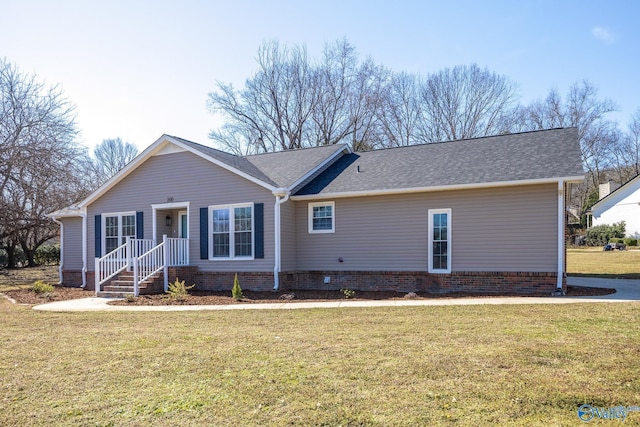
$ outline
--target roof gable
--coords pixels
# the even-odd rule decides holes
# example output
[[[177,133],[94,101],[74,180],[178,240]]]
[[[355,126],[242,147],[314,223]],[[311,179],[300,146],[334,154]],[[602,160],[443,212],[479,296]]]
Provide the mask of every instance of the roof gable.
[[[566,128],[522,133],[410,146],[346,154],[315,179],[296,193],[295,197],[302,197],[367,194],[387,192],[423,191],[454,187],[495,185],[499,183],[535,182],[545,180],[581,180],[583,173],[577,128]]]
[[[591,210],[595,216],[615,205],[630,196],[635,192],[640,190],[640,175],[637,175],[600,200],[591,207]],[[639,204],[640,200],[638,200]]]
[[[344,152],[350,152],[345,144],[287,151],[244,157],[238,156],[177,137],[168,135],[163,135],[129,163],[125,167],[76,206],[83,207],[88,205],[99,198],[153,156],[169,154],[188,151],[248,180],[271,191],[281,188],[290,189],[310,175],[316,170]]]
[[[291,150],[248,156],[245,159],[254,166],[268,175],[271,180],[278,183],[280,187],[293,188],[305,179],[316,170],[327,162],[343,153],[349,153],[351,149],[345,144],[337,144],[301,149]]]

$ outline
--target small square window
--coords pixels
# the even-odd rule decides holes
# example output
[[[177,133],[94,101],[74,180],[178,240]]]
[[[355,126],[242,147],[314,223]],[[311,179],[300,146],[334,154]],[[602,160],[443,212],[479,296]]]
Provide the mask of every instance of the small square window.
[[[309,203],[309,233],[335,233],[335,202],[321,202],[319,203]]]

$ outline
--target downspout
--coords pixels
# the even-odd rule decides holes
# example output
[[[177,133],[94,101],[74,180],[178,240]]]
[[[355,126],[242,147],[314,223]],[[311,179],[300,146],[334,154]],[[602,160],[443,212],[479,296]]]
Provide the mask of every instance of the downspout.
[[[557,214],[558,228],[557,245],[558,249],[557,256],[557,280],[556,293],[562,293],[564,269],[565,243],[565,208],[564,203],[565,195],[564,182],[560,179],[558,182],[558,210]]]
[[[87,280],[86,282],[87,266],[87,218],[86,207],[82,213],[81,211],[82,225],[82,261],[83,265],[81,275],[82,273],[82,284],[81,286],[83,289],[86,288]]]
[[[59,284],[62,285],[63,281],[63,276],[64,256],[64,252],[63,248],[64,244],[64,223],[53,217],[50,218],[56,223],[60,225],[60,249],[59,272]]]
[[[279,290],[279,275],[281,268],[281,212],[280,205],[288,201],[290,194],[288,190],[283,188],[273,190],[273,194],[275,195],[276,199],[274,207],[274,246],[275,252],[274,259],[275,257],[274,268],[274,285],[273,290],[275,291]]]

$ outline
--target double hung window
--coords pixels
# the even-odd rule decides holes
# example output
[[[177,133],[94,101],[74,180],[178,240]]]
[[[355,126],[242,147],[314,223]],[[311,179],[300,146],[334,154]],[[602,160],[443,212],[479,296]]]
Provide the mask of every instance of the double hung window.
[[[211,259],[252,259],[254,256],[254,230],[253,203],[241,204],[217,206],[213,206],[209,207],[211,224],[210,247],[209,251]]]
[[[434,209],[429,211],[429,230],[428,234],[429,244],[429,252],[428,271],[431,273],[451,273],[451,209]]]
[[[318,203],[309,203],[308,212],[309,217],[308,221],[309,233],[335,233],[335,202],[320,202]]]

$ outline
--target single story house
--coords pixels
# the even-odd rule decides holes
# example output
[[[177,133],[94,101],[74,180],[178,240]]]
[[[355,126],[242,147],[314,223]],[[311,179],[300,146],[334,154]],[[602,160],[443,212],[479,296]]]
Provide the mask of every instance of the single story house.
[[[640,238],[640,174],[610,192],[600,193],[603,197],[595,204],[591,207],[592,222],[591,226],[604,225],[611,225],[619,222],[624,221],[626,225],[626,237],[635,238]],[[601,185],[601,191],[603,186],[609,186],[612,184],[608,183]]]
[[[49,215],[61,224],[61,283],[105,291],[127,273],[136,294],[145,290],[145,283],[163,276],[164,288],[177,277],[197,285],[197,289],[230,290],[236,272],[244,290],[292,289],[335,289],[451,292],[547,294],[565,287],[565,251],[566,201],[570,184],[584,179],[577,129],[564,128],[359,152],[344,144],[247,156],[237,156],[173,136],[163,135],[85,200]]]

